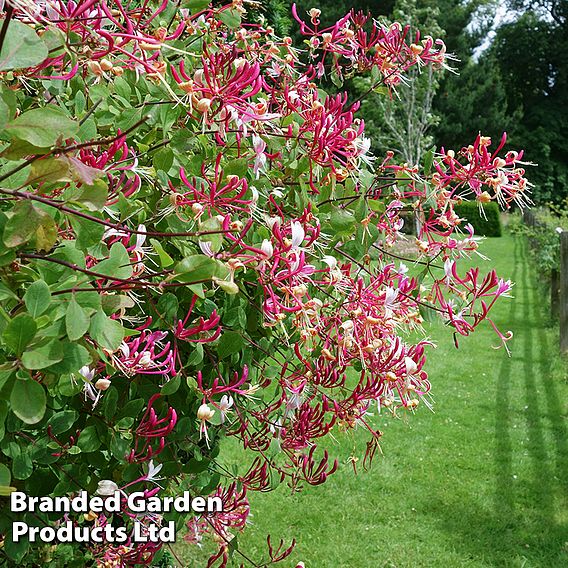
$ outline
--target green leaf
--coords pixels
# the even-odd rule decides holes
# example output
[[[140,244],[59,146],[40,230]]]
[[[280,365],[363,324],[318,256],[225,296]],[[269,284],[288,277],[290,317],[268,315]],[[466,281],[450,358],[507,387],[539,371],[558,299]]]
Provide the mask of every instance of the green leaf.
[[[129,444],[128,440],[124,439],[117,435],[113,435],[111,439],[110,448],[112,455],[118,460],[122,462],[125,461],[125,456],[128,454]]]
[[[434,322],[439,319],[439,314],[436,310],[432,309],[420,303],[419,308],[419,312],[424,320],[430,323]]]
[[[80,250],[86,251],[101,242],[105,229],[104,225],[78,217],[73,217],[71,220],[71,224],[77,236],[76,243],[76,247]]]
[[[17,565],[21,565],[21,561],[27,553],[30,546],[29,540],[20,538],[18,542],[14,542],[12,538],[12,534],[10,529],[7,535],[4,545],[4,550],[7,556]]]
[[[218,347],[217,349],[219,357],[222,359],[240,351],[244,346],[245,342],[240,334],[236,332],[230,331],[223,333],[219,341]]]
[[[356,220],[352,213],[344,209],[338,208],[333,208],[329,221],[337,236],[346,236],[351,234],[355,229]]]
[[[238,29],[241,25],[241,15],[235,8],[229,8],[225,9],[218,14],[219,19],[230,29]]]
[[[75,341],[83,337],[89,328],[90,322],[89,316],[81,306],[77,302],[73,295],[66,311],[65,321],[67,334],[71,341]]]
[[[110,318],[101,310],[92,318],[90,326],[90,336],[96,341],[99,346],[112,351],[118,349],[124,337],[124,329],[119,322]]]
[[[7,122],[11,120],[15,117],[16,111],[18,104],[17,98],[15,92],[9,88],[5,85],[0,85],[0,96],[5,114],[0,118],[0,127],[3,128]]]
[[[90,211],[97,211],[102,209],[108,200],[108,185],[105,180],[98,179],[83,187],[80,195],[76,200],[84,204]]]
[[[424,172],[427,177],[430,173],[432,168],[434,156],[435,149],[433,148],[425,154],[424,159]]]
[[[29,478],[33,471],[33,464],[29,453],[22,453],[14,458],[12,465],[12,471],[15,479],[24,480]]]
[[[187,364],[191,366],[196,366],[200,364],[203,360],[204,352],[202,344],[194,344],[195,346],[193,350],[189,356],[187,360]]]
[[[181,380],[179,373],[178,375],[165,383],[161,389],[161,393],[164,395],[170,395],[176,393],[179,388]]]
[[[386,209],[386,205],[383,201],[375,200],[368,200],[368,205],[371,210],[378,213],[384,213]]]
[[[3,129],[9,120],[10,109],[9,108],[5,101],[0,96],[0,129]]]
[[[129,279],[132,275],[132,267],[130,264],[130,258],[126,249],[122,243],[116,243],[111,246],[109,258],[99,263],[93,267],[93,271],[120,279]]]
[[[96,427],[92,425],[93,426],[89,426],[81,431],[79,438],[77,442],[78,447],[84,452],[88,453],[96,451],[101,445],[101,442],[97,433]]]
[[[192,457],[184,466],[184,471],[188,473],[200,473],[204,471],[208,468],[211,463],[210,460],[205,459],[203,460],[197,460]]]
[[[23,298],[26,306],[31,316],[35,318],[45,312],[48,308],[51,301],[51,295],[48,285],[42,280],[38,280],[30,285]]]
[[[78,130],[78,123],[70,119],[59,107],[51,106],[26,111],[6,126],[6,130],[12,138],[17,138],[28,142],[39,147],[51,147],[59,140],[73,137]]]
[[[27,369],[34,370],[43,369],[61,361],[64,355],[63,347],[61,343],[58,339],[55,339],[36,347],[29,351],[24,352],[22,356],[22,363]]]
[[[14,69],[21,69],[35,66],[43,62],[48,56],[48,49],[41,39],[31,27],[19,21],[12,19],[9,24],[7,32],[0,53],[0,71],[4,71]]]
[[[170,255],[166,252],[160,242],[155,239],[150,239],[150,243],[151,243],[155,251],[159,255],[160,263],[163,268],[166,268],[172,265],[174,261]]]
[[[2,180],[2,188],[11,189],[17,189],[24,185],[30,170],[30,166],[28,165],[24,166],[24,160],[19,160],[15,162],[5,162],[0,164],[0,177],[9,176]],[[21,167],[23,169],[17,169]]]
[[[11,475],[10,471],[6,465],[2,464],[0,464],[0,486],[9,486],[9,485],[11,481]]]
[[[3,237],[4,244],[10,248],[18,247],[27,242],[32,238],[41,220],[40,210],[30,201],[26,200],[18,203],[13,207],[12,214],[6,223],[4,230]]]
[[[141,120],[143,110],[139,108],[128,108],[119,113],[121,114],[116,121],[116,127],[123,131],[127,130],[131,128],[138,122]]]
[[[13,319],[7,326],[3,334],[3,338],[5,343],[16,355],[20,356],[23,352],[26,346],[31,342],[35,335],[37,330],[37,326],[33,318],[27,314],[20,314]]]
[[[109,420],[115,415],[117,408],[118,399],[119,397],[117,388],[111,386],[106,392],[103,398],[102,410],[105,417]]]
[[[1,283],[0,284],[0,300],[5,300],[9,299],[19,301],[19,299],[17,295],[5,285]]]
[[[84,366],[89,364],[91,361],[91,357],[88,350],[83,346],[76,343],[72,343],[67,341],[62,341],[63,353],[63,359],[59,362],[49,367],[49,371],[61,375],[68,374],[76,372]]]
[[[52,431],[54,435],[58,435],[70,429],[78,418],[78,413],[74,410],[64,410],[54,414],[48,421],[47,426],[51,426]]]
[[[35,232],[35,238],[34,240],[35,248],[40,251],[48,251],[52,249],[57,240],[57,226],[53,218],[48,214],[43,211],[39,210],[39,222]]]
[[[167,293],[162,295],[159,299],[157,303],[157,310],[161,315],[165,322],[166,322],[170,325],[175,325],[177,321],[177,316],[179,307],[179,303],[178,299],[173,293]]]
[[[49,148],[40,148],[29,143],[23,140],[15,139],[10,145],[10,146],[1,152],[0,156],[10,160],[16,160],[33,155],[40,156],[49,152]],[[32,168],[28,168],[28,173]]]
[[[173,165],[174,155],[173,151],[169,148],[164,148],[155,154],[152,161],[153,165],[156,170],[163,170],[166,174]]]
[[[100,300],[100,304],[105,312],[110,315],[124,309],[130,309],[135,305],[134,300],[128,296],[121,294],[105,294]],[[98,312],[98,309],[94,310]]]
[[[193,282],[210,279],[214,277],[223,278],[227,276],[229,271],[221,262],[217,260],[204,255],[192,255],[185,258],[175,266],[175,272],[179,275],[178,278],[188,282]]]
[[[35,424],[42,420],[46,409],[46,395],[43,386],[30,378],[28,379],[17,379],[11,392],[10,401],[12,410],[17,417],[27,424]]]
[[[336,87],[340,88],[342,87],[344,83],[343,78],[339,70],[335,64],[332,68],[331,73],[331,80]]]
[[[235,282],[231,281],[223,280],[219,279],[215,279],[215,283],[226,293],[230,295],[234,295],[238,294],[240,290],[238,286]]]
[[[199,223],[199,231],[204,232],[219,231],[218,233],[199,236],[199,241],[205,243],[209,243],[211,250],[215,253],[219,252],[222,247],[224,237],[222,231],[222,224],[217,217],[211,217]]]
[[[63,159],[59,158],[46,157],[38,160],[32,163],[30,173],[26,183],[29,184],[45,182],[71,181],[70,173],[68,164]]]
[[[225,178],[230,175],[235,175],[240,178],[244,178],[248,170],[248,163],[247,159],[243,158],[239,158],[230,161],[225,165],[223,169],[223,173]]]
[[[184,0],[182,3],[183,7],[189,8],[193,15],[205,9],[209,6],[211,0]]]

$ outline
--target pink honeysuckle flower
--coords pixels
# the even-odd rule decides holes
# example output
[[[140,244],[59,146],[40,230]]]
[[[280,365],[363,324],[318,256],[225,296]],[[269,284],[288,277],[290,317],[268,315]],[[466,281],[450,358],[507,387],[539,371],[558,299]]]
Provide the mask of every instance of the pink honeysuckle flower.
[[[199,204],[206,210],[209,215],[241,211],[247,211],[251,203],[251,199],[244,199],[248,189],[248,181],[233,174],[225,178],[221,164],[222,154],[218,154],[214,167],[214,178],[208,177],[207,162],[203,163],[201,170],[204,181],[198,182],[196,178],[189,180],[184,169],[180,169],[180,177],[183,183],[190,191],[180,194],[177,200],[178,205],[190,205]]]
[[[117,351],[112,354],[112,361],[123,374],[130,377],[137,374],[163,375],[167,380],[176,375],[175,363],[176,351],[169,342],[161,343],[168,336],[167,332],[157,331],[150,331],[147,326],[151,323],[151,319],[139,329],[140,334],[122,342]]]
[[[162,395],[156,394],[150,398],[145,412],[134,432],[134,447],[128,455],[126,459],[130,462],[141,462],[150,460],[161,453],[165,446],[166,438],[173,430],[177,422],[177,412],[171,407],[169,407],[164,417],[159,419],[153,405]],[[152,468],[153,473],[157,473],[161,467],[157,470]],[[158,445],[153,444],[155,439]]]
[[[245,364],[243,367],[242,373],[234,372],[231,379],[225,384],[221,378],[217,377],[215,378],[210,386],[205,386],[202,372],[198,370],[196,380],[199,391],[203,394],[204,400],[210,400],[216,395],[223,393],[231,393],[245,395],[247,394],[247,389],[243,389],[242,387],[248,379],[248,368]]]
[[[220,317],[215,309],[206,321],[202,316],[198,319],[197,324],[190,327],[186,327],[188,321],[193,311],[197,298],[194,294],[191,302],[190,307],[186,316],[183,321],[179,320],[174,332],[175,337],[180,340],[195,343],[206,343],[214,341],[221,335]]]
[[[504,133],[497,148],[490,154],[489,149],[492,139],[479,135],[471,146],[462,148],[457,157],[453,151],[441,150],[441,157],[433,163],[436,171],[432,179],[439,189],[450,189],[452,195],[463,197],[473,194],[480,203],[495,199],[505,208],[509,208],[511,202],[515,202],[522,208],[526,203],[530,203],[528,192],[530,185],[524,176],[525,170],[519,166],[524,152],[508,152],[503,159],[498,156],[506,141],[506,133]]]

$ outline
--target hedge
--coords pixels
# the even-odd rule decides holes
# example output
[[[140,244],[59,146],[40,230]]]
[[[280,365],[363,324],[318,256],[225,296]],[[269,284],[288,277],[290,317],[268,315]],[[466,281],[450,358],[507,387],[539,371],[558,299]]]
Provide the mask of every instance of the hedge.
[[[474,228],[476,235],[492,237],[498,237],[502,236],[502,226],[499,212],[499,208],[496,202],[491,202],[483,205],[484,216],[480,211],[480,205],[476,202],[464,202],[453,207],[457,215],[465,220],[463,224],[470,223]]]

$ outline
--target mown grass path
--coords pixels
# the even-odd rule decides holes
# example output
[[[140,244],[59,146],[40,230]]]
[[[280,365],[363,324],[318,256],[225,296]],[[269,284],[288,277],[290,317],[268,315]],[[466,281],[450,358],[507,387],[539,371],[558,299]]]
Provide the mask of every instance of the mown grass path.
[[[525,241],[509,236],[485,241],[481,251],[493,260],[482,263],[482,268],[495,267],[501,275],[514,281],[513,300],[503,300],[494,312],[495,323],[502,329],[513,329],[512,356],[490,347],[498,342],[488,325],[470,338],[462,338],[456,351],[449,330],[435,323],[430,334],[439,347],[430,354],[428,366],[436,404],[434,414],[422,407],[415,415],[397,421],[382,415],[379,421],[383,432],[383,456],[377,458],[371,471],[354,476],[351,465],[347,463],[323,485],[292,496],[286,486],[270,494],[252,496],[253,524],[240,539],[240,548],[253,558],[260,558],[267,532],[275,538],[296,536],[299,542],[291,562],[303,560],[307,568],[442,567],[568,567],[568,432],[567,412],[568,386],[557,356],[557,339],[543,312],[543,295],[528,260]],[[360,454],[364,449],[363,441],[338,436],[334,452],[347,457],[353,449]]]

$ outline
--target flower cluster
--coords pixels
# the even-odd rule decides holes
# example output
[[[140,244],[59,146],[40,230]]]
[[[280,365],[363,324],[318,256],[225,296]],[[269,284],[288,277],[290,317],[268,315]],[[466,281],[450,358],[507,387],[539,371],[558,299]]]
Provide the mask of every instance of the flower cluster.
[[[217,546],[207,566],[227,566],[234,537],[248,523],[250,491],[265,492],[284,482],[294,489],[323,483],[338,470],[341,457],[321,448],[323,438],[359,432],[369,440],[362,464],[368,468],[380,445],[377,415],[401,416],[432,407],[426,315],[436,316],[464,338],[487,321],[503,345],[512,334],[498,330],[489,313],[497,300],[509,294],[512,284],[491,271],[483,275],[466,260],[478,252],[480,241],[453,209],[463,199],[523,206],[530,201],[521,152],[504,151],[505,135],[495,150],[483,135],[457,152],[443,149],[423,166],[397,163],[392,152],[380,160],[373,157],[358,106],[344,93],[326,95],[317,83],[326,72],[337,80],[361,72],[393,91],[413,67],[447,68],[448,57],[442,41],[410,34],[408,25],[384,24],[352,11],[330,28],[320,29],[319,10],[310,10],[307,23],[292,9],[309,46],[310,64],[304,65],[289,37],[279,38],[271,28],[246,22],[244,3],[237,0],[219,7],[182,8],[173,0],[135,2],[51,1],[32,3],[12,0],[10,17],[28,29],[47,54],[42,62],[1,75],[0,103],[11,111],[2,139],[11,140],[10,152],[0,155],[2,214],[6,220],[0,251],[0,269],[18,272],[5,293],[7,327],[0,342],[8,386],[25,384],[38,400],[49,400],[42,412],[16,409],[41,451],[43,442],[60,470],[78,466],[87,485],[112,473],[123,491],[136,484],[150,497],[159,491],[158,478],[170,494],[182,487],[222,498],[223,512],[178,521],[189,529],[186,541],[197,544],[209,537]],[[161,550],[158,544],[115,546],[106,542],[89,550],[100,566],[149,564]],[[222,436],[231,436],[243,447],[239,470],[231,472],[216,461]],[[413,254],[405,258],[397,247],[409,216],[418,225]],[[293,547],[268,541],[266,566],[288,558]],[[158,516],[140,518],[125,509],[120,516],[123,521],[160,522]],[[25,127],[37,119],[50,126],[31,131]],[[116,520],[100,515],[93,521],[101,526]],[[20,117],[10,96],[17,91]],[[16,446],[24,438],[7,432]]]

